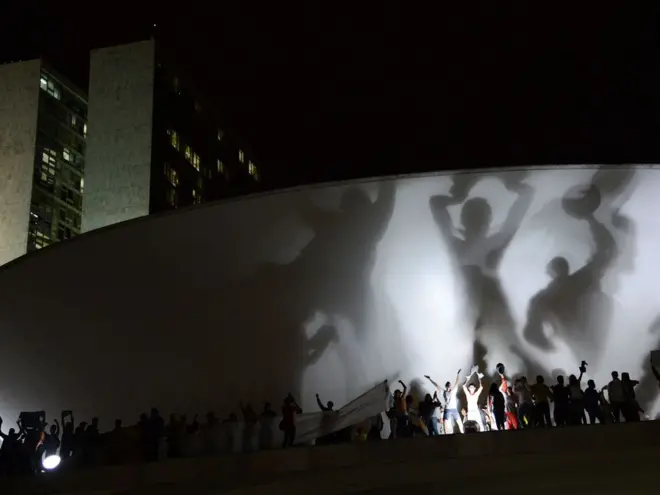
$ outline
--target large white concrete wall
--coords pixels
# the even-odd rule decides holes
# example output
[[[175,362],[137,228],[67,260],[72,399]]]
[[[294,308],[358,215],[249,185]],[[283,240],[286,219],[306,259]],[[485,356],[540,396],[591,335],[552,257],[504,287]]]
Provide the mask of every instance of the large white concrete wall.
[[[0,266],[26,253],[30,205],[32,189],[39,95],[40,60],[0,65]]]
[[[85,173],[85,191],[83,199],[82,231],[85,232],[116,223],[147,215],[149,210],[151,148],[155,55],[154,40],[95,50],[91,52],[88,121],[88,131]]]
[[[513,373],[574,374],[581,359],[589,361],[588,376],[603,386],[614,369],[642,380],[637,396],[652,414],[658,385],[648,371],[649,350],[659,347],[657,294],[660,269],[656,256],[660,247],[660,170],[624,167],[611,171],[580,167],[537,170],[527,173],[493,171],[463,175],[404,178],[309,188],[223,202],[138,220],[81,236],[38,253],[0,271],[0,377],[0,415],[10,419],[22,410],[75,410],[79,419],[100,415],[102,426],[109,427],[116,416],[129,423],[154,404],[163,411],[227,413],[242,401],[279,403],[289,390],[297,394],[305,410],[315,409],[315,393],[340,405],[385,377],[413,382],[428,373],[440,381],[453,379],[457,370],[481,360],[490,372],[499,360]],[[593,216],[588,214],[591,199],[561,201],[575,186],[598,188],[602,199]],[[553,280],[547,271],[550,260],[564,256],[570,274]],[[480,230],[479,215],[493,222]]]

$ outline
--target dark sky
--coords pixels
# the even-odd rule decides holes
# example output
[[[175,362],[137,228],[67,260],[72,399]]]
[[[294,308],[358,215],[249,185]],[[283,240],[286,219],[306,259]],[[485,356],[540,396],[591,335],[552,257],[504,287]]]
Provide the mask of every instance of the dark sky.
[[[448,168],[535,163],[617,162],[660,161],[660,136],[658,12],[626,8],[575,6],[543,10],[539,5],[510,7],[494,1],[470,3],[470,9],[438,3],[392,2],[281,2],[242,0],[207,2],[88,2],[28,1],[0,7],[4,25],[12,24],[0,34],[1,60],[46,56],[60,71],[85,84],[89,48],[148,38],[154,21],[158,23],[157,34],[170,40],[236,133],[245,139],[269,169],[294,183],[380,174],[416,172]]]

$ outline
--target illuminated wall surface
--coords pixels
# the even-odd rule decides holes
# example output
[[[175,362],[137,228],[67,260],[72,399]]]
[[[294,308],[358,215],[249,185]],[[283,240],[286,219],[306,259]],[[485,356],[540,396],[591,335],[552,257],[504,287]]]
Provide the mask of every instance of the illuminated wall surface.
[[[9,418],[21,410],[46,409],[51,414],[73,408],[80,419],[98,415],[106,428],[116,416],[130,422],[153,404],[166,411],[201,412],[212,407],[224,414],[242,399],[260,405],[264,399],[278,405],[288,390],[298,394],[304,408],[314,409],[314,394],[341,404],[383,378],[413,380],[430,373],[438,382],[453,379],[456,370],[479,362],[491,370],[500,361],[512,372],[551,375],[576,372],[582,358],[589,362],[589,375],[602,387],[614,369],[642,380],[637,395],[652,412],[658,385],[648,373],[649,350],[660,347],[660,171],[649,168],[571,168],[407,178],[303,189],[202,207],[137,221],[89,234],[29,257],[0,271],[0,373],[1,379],[0,414]]]

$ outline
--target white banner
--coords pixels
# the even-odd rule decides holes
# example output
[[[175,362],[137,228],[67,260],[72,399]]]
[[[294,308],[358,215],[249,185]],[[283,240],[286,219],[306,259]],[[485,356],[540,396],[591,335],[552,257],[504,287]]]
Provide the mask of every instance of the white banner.
[[[387,410],[388,406],[389,392],[388,382],[384,381],[336,411],[305,414],[300,415],[296,417],[296,444],[308,443],[316,439],[362,422]]]

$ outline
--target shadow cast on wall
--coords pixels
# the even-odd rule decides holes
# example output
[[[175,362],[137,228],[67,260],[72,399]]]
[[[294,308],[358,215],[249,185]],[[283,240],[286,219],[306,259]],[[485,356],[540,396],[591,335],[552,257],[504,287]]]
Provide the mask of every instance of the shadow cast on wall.
[[[386,230],[394,210],[395,200],[395,183],[391,181],[379,185],[376,200],[372,202],[366,192],[356,186],[343,189],[338,210],[319,208],[306,194],[299,195],[295,210],[304,227],[312,232],[311,238],[292,261],[282,264],[270,263],[262,265],[253,276],[224,291],[221,299],[255,300],[259,310],[245,316],[244,328],[261,328],[257,333],[268,336],[260,344],[272,350],[277,356],[276,360],[263,360],[255,365],[260,374],[282,387],[280,393],[285,394],[287,390],[300,395],[304,372],[317,362],[332,345],[337,350],[346,379],[342,386],[348,399],[362,393],[370,378],[366,369],[372,344],[369,333],[373,326],[369,319],[378,309],[371,279],[376,257],[376,249]],[[346,332],[341,332],[339,326],[345,326]]]
[[[505,252],[516,234],[533,200],[533,189],[524,182],[526,172],[509,172],[496,175],[517,198],[507,215],[506,219],[497,232],[491,234],[492,210],[486,199],[479,197],[468,198],[471,190],[482,176],[463,174],[453,176],[449,195],[437,195],[430,198],[430,207],[435,221],[466,288],[466,316],[474,334],[474,349],[473,362],[479,365],[482,370],[494,370],[498,362],[510,362],[517,357],[507,350],[518,343],[518,337],[508,301],[499,278],[499,268]],[[456,229],[447,209],[453,205],[462,205],[460,215],[461,226]]]
[[[546,352],[555,350],[558,341],[565,342],[573,352],[577,362],[584,359],[593,365],[598,366],[608,340],[615,304],[611,296],[603,290],[603,280],[608,276],[618,278],[622,269],[632,270],[634,260],[630,248],[624,251],[619,248],[634,245],[634,222],[620,212],[625,200],[625,196],[631,193],[635,170],[601,170],[594,174],[590,183],[578,185],[569,190],[561,200],[561,209],[564,214],[580,221],[589,232],[592,240],[592,253],[584,265],[574,269],[565,257],[557,256],[550,260],[546,269],[551,281],[530,299],[523,329],[523,336],[526,342]],[[615,267],[615,262],[624,253],[631,258],[625,263]]]

